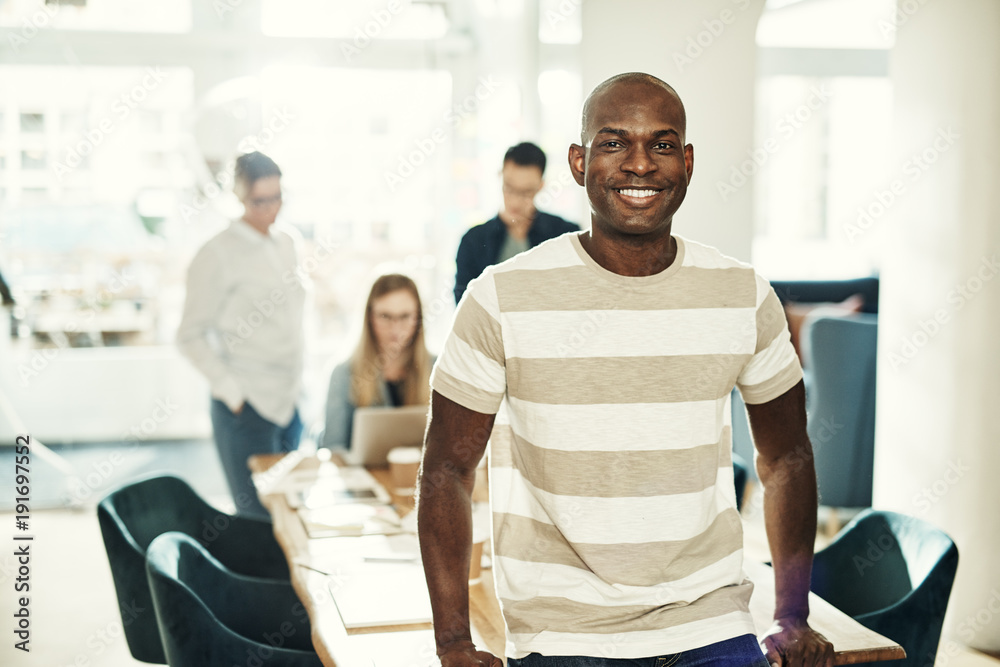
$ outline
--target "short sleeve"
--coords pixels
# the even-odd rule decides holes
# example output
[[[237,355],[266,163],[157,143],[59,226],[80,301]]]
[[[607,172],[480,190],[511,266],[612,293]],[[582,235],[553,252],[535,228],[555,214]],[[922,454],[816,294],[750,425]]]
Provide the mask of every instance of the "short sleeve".
[[[751,404],[765,403],[782,395],[802,379],[802,369],[792,344],[783,308],[770,284],[757,274],[756,341],[754,354],[738,376],[737,385],[746,403]]]
[[[486,414],[496,414],[506,391],[506,369],[498,302],[492,269],[488,271],[470,283],[457,308],[454,321],[443,350],[434,367],[431,378],[432,389],[449,399],[471,410]]]

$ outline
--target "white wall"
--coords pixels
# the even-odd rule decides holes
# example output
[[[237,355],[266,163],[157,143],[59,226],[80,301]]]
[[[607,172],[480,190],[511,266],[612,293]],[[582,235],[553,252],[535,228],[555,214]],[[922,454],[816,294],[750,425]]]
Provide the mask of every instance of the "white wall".
[[[16,435],[27,433],[41,443],[103,442],[161,440],[211,437],[211,428],[208,416],[209,393],[207,382],[184,360],[173,346],[100,348],[11,349],[9,338],[4,330],[0,335],[0,389],[14,415],[0,409],[0,443],[13,443]]]
[[[635,0],[627,3],[613,2],[583,2],[582,72],[585,95],[607,77],[626,71],[644,71],[659,77],[676,88],[686,106],[688,119],[687,139],[695,148],[694,175],[686,199],[675,218],[674,232],[720,248],[723,252],[749,262],[752,233],[752,183],[747,183],[723,202],[716,183],[728,181],[732,168],[748,158],[754,147],[755,32],[765,0],[711,0],[694,3],[680,0]]]
[[[997,554],[1000,550],[1000,418],[1000,264],[1000,197],[997,186],[1000,176],[1000,5],[992,0],[955,0],[945,3],[899,2],[905,20],[899,27],[889,67],[895,96],[893,167],[920,169],[919,181],[889,207],[890,243],[883,268],[880,314],[875,495],[876,506],[922,517],[946,530],[959,545],[960,563],[950,609],[950,628],[953,639],[983,650],[1000,651],[1000,571]],[[864,146],[857,146],[859,160],[864,159]]]

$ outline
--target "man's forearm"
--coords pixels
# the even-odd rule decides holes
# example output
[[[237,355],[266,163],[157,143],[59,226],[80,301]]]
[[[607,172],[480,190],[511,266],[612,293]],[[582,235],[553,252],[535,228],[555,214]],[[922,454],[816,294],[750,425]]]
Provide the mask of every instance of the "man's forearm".
[[[769,460],[758,456],[758,471],[764,490],[764,511],[765,523],[775,574],[775,589],[776,597],[775,618],[807,618],[809,610],[808,603],[813,551],[816,532],[817,493],[811,446],[807,438],[790,453],[778,459]]]
[[[468,573],[471,554],[472,525],[471,510],[471,481],[454,466],[429,464],[425,459],[419,484],[418,519],[418,532],[423,564],[428,585],[434,620],[435,639],[439,653],[445,648],[464,642],[471,642],[469,615]]]

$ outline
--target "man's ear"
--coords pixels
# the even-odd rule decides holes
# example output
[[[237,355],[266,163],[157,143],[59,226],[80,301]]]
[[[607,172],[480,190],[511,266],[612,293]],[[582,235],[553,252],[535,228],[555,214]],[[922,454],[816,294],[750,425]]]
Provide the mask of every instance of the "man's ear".
[[[574,178],[578,185],[584,186],[585,182],[586,156],[586,148],[578,144],[571,144],[568,151],[568,161],[570,170]]]

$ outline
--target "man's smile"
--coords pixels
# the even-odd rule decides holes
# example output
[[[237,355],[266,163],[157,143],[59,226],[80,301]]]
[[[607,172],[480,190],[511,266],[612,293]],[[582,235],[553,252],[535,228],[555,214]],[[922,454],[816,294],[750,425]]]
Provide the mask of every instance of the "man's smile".
[[[626,203],[634,205],[647,203],[663,190],[647,187],[629,187],[627,188],[614,188],[614,190]]]

